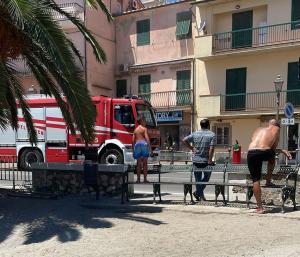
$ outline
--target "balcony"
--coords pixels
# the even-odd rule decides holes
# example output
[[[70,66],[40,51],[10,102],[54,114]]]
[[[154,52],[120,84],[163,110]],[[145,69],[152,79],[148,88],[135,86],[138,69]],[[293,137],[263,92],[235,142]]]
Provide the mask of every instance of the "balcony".
[[[84,20],[84,7],[76,3],[66,3],[64,4],[58,4],[58,5],[62,10],[66,12],[72,16],[82,20],[83,22]],[[63,15],[59,13],[54,11],[52,14],[54,19],[59,21],[63,29],[66,29],[75,28],[75,25],[71,22]]]
[[[187,108],[187,109],[191,108],[191,107],[193,103],[193,90],[191,89],[187,89],[185,90],[171,91],[157,92],[153,93],[139,94],[139,98],[140,97],[149,102],[150,102],[153,107],[163,109],[170,109],[168,108],[177,109],[183,109]]]
[[[275,112],[277,108],[276,101],[276,92],[262,92],[239,94],[225,95],[221,95],[220,97],[221,105],[220,103],[221,113],[228,112],[236,111],[243,112]],[[296,90],[288,90],[280,92],[280,97],[279,106],[282,110],[287,102],[291,102],[296,108],[300,106],[300,90],[298,89]]]
[[[222,33],[213,34],[213,52],[218,53],[218,52],[231,51],[246,48],[253,48],[271,46],[275,46],[281,44],[286,44],[295,42],[300,40],[300,21],[294,22],[274,25],[257,27],[255,28],[238,30]]]
[[[268,49],[276,49],[280,47],[295,45],[296,42],[300,47],[300,21],[295,22],[273,25],[233,31],[198,37],[196,39],[195,54],[197,58],[205,60],[207,58],[229,54],[254,51]]]
[[[19,57],[15,59],[11,59],[10,62],[13,66],[13,67],[18,74],[25,76],[30,76],[32,75],[32,71],[31,70],[26,63],[24,58],[20,57]],[[75,60],[76,65],[80,71],[84,72],[85,70],[84,66],[82,66],[82,65],[78,59]],[[83,57],[82,62],[85,63],[85,58],[84,59]]]
[[[249,115],[272,114],[276,113],[277,107],[276,102],[277,96],[275,91],[270,92],[259,92],[239,94],[225,95],[214,95],[200,96],[199,107],[198,112],[201,117],[217,117],[226,115],[230,116],[231,115],[247,114]],[[283,110],[286,102],[291,102],[294,106],[296,111],[300,111],[300,90],[299,89],[295,90],[287,90],[280,92],[279,105],[280,110]]]

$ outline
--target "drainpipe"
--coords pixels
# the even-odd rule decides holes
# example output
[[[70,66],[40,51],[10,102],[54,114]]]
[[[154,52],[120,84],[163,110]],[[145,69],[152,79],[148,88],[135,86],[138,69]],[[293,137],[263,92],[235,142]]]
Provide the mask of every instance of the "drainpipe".
[[[193,77],[193,81],[192,86],[193,84],[192,94],[192,98],[191,115],[191,132],[195,131],[195,121],[194,123],[195,117],[195,108],[196,102],[195,104],[196,97],[195,95],[196,91],[196,66],[195,64],[196,60],[197,59],[193,58],[192,63]]]
[[[88,88],[87,73],[87,43],[85,38],[84,41],[84,75],[86,87]],[[86,19],[86,1],[84,1],[84,25],[87,26]]]

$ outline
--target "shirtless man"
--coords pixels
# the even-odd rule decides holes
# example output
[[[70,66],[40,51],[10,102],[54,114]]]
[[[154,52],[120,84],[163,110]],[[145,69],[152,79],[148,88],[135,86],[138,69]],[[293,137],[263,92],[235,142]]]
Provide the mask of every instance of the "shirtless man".
[[[261,192],[260,181],[261,177],[262,165],[263,161],[268,161],[268,167],[266,179],[266,186],[272,185],[271,178],[275,165],[275,154],[277,145],[278,145],[280,133],[280,124],[279,120],[271,119],[267,128],[260,128],[256,129],[252,137],[251,142],[249,146],[247,158],[248,166],[253,182],[253,191],[257,202],[257,206],[256,213],[260,214],[264,213],[261,200]],[[288,159],[292,159],[290,153],[286,150],[276,150],[285,154]]]
[[[150,142],[146,126],[146,121],[144,117],[142,116],[143,117],[139,117],[137,121],[139,125],[138,126],[134,131],[133,136],[132,143],[133,155],[135,160],[136,158],[137,162],[137,183],[140,183],[140,178],[141,170],[143,167],[144,179],[144,183],[148,182],[147,179],[148,168],[147,161],[149,156],[149,152],[153,153],[152,152]]]

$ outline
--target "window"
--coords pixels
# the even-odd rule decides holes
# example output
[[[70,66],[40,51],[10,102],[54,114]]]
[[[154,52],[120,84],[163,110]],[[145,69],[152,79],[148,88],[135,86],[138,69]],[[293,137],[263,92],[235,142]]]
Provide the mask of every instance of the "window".
[[[150,106],[141,104],[137,104],[136,107],[137,112],[138,116],[143,116],[146,120],[146,125],[151,127],[155,127],[157,125],[155,116],[156,118],[154,111]]]
[[[115,105],[114,108],[114,116],[115,120],[122,124],[133,124],[135,123],[133,114],[132,107],[131,105]]]
[[[298,62],[290,62],[292,63],[288,63],[288,73],[287,86],[287,90],[288,90],[286,94],[287,102],[290,102],[295,106],[299,107],[300,105],[300,81],[298,75],[299,75],[299,71]]]
[[[298,0],[292,0],[292,8],[291,17],[292,25],[292,29],[299,29],[300,27],[300,1]]]
[[[225,109],[226,111],[239,110],[244,110],[246,106],[246,86],[247,68],[237,68],[235,69],[227,69],[226,72],[226,98]]]
[[[192,28],[191,23],[192,17],[192,13],[188,11],[189,12],[186,12],[178,13],[176,17],[176,37],[178,40],[186,38],[191,38],[192,34]]]
[[[216,134],[216,145],[229,145],[230,139],[231,126],[228,124],[216,124],[212,127],[212,131]]]
[[[116,97],[122,97],[127,94],[127,80],[117,80],[116,83]]]
[[[137,46],[148,45],[150,44],[150,20],[148,19],[144,20],[137,21],[136,26],[137,24]]]
[[[151,75],[142,75],[138,77],[138,92],[139,96],[143,98],[145,100],[150,102],[151,98]]]
[[[234,13],[232,15],[232,31],[233,29],[232,36],[232,48],[236,48],[251,47],[252,45],[252,40],[253,42],[252,36],[253,30],[252,32],[253,22],[253,11],[251,10],[249,11]]]
[[[189,89],[191,88],[191,71],[189,70],[184,70],[180,71],[177,71],[176,74],[177,81],[176,90],[177,88],[176,97],[176,101],[177,105],[187,105],[191,104],[191,93]]]

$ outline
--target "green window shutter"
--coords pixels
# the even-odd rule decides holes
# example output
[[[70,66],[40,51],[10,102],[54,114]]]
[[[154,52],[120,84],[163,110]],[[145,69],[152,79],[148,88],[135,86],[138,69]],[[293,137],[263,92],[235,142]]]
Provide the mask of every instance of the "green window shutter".
[[[291,102],[294,106],[300,106],[300,86],[300,81],[298,77],[298,62],[291,62],[293,63],[288,63],[288,71],[287,88],[288,92],[287,93],[287,102]],[[299,90],[299,91],[289,91],[291,90]]]
[[[151,96],[151,75],[142,75],[138,77],[138,94],[141,95],[142,98],[150,102]]]
[[[246,101],[246,83],[247,69],[245,68],[239,68],[235,69],[227,69],[226,72],[226,104],[225,109],[228,110],[241,110],[245,109]]]
[[[232,31],[233,29],[232,36],[232,48],[236,48],[251,47],[253,39],[252,40],[253,33],[252,29],[253,25],[253,11],[251,10],[252,11],[247,11],[243,12],[235,13],[232,14]]]
[[[298,0],[292,0],[292,10],[291,17],[292,25],[292,29],[299,29],[300,27],[300,1]]]
[[[150,43],[150,20],[148,19],[145,20],[137,21],[136,26],[137,24],[137,45],[140,46],[145,45],[149,45]]]
[[[187,105],[191,104],[191,92],[187,90],[191,88],[191,71],[189,70],[184,70],[182,71],[177,71],[176,75],[177,79],[177,83],[176,88],[177,89],[176,96],[176,101],[178,106]]]
[[[190,38],[191,36],[191,29],[192,13],[190,12],[181,12],[183,13],[178,13],[176,17],[176,35],[177,39]]]
[[[117,80],[116,83],[116,97],[122,97],[127,94],[127,80]]]

